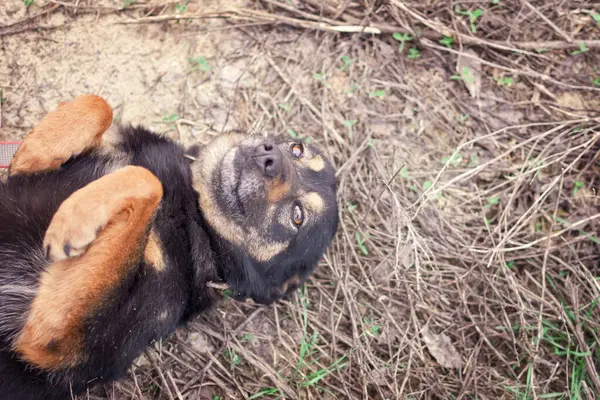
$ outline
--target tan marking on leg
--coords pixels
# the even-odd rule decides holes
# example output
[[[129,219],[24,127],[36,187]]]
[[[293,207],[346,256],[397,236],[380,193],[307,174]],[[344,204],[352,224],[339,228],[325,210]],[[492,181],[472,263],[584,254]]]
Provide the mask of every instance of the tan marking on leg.
[[[324,207],[324,201],[322,197],[319,193],[315,192],[309,192],[301,197],[301,203],[310,210],[317,213],[321,213]]]
[[[98,146],[102,139],[102,135],[112,123],[112,109],[103,98],[93,95],[83,95],[69,102],[61,103],[56,110],[48,114],[26,137],[14,156],[9,170],[11,174],[32,173],[55,169],[74,155],[79,154],[88,149]]]
[[[320,154],[315,156],[310,158],[303,158],[300,160],[301,164],[310,169],[316,172],[320,172],[321,171],[325,168],[325,162]]]
[[[52,371],[76,365],[84,359],[83,348],[83,324],[86,318],[99,308],[110,293],[139,261],[142,254],[149,223],[162,197],[162,187],[160,181],[149,171],[141,167],[127,166],[95,181],[74,193],[62,203],[51,222],[44,240],[44,247],[48,246],[51,263],[41,277],[39,289],[32,303],[24,328],[13,344],[14,348],[23,359],[39,368]]]
[[[144,252],[144,260],[148,263],[152,265],[155,269],[159,271],[163,271],[166,265],[164,259],[163,253],[160,240],[156,234],[152,229],[149,234],[147,243]]]

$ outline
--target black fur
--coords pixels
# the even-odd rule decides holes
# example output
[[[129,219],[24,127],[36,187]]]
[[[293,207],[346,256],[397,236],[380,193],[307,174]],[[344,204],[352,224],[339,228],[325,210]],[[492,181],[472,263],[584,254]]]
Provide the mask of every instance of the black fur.
[[[134,360],[153,340],[166,337],[181,325],[217,301],[218,292],[205,286],[210,281],[226,281],[234,288],[236,298],[252,297],[255,301],[268,304],[283,296],[276,288],[292,276],[300,275],[302,282],[313,270],[337,228],[337,211],[329,216],[318,232],[307,232],[297,237],[285,254],[266,264],[256,263],[242,251],[224,240],[206,224],[198,205],[198,194],[192,187],[191,161],[184,156],[184,149],[170,140],[151,133],[141,128],[123,128],[120,150],[129,156],[129,164],[143,166],[155,174],[162,183],[164,195],[153,221],[153,227],[162,244],[167,266],[161,273],[141,261],[111,294],[99,312],[89,317],[85,324],[84,337],[86,359],[75,368],[51,373],[40,371],[24,364],[10,349],[11,341],[24,325],[24,319],[34,297],[40,275],[47,266],[42,249],[43,237],[53,215],[64,200],[75,191],[110,171],[114,162],[113,156],[94,151],[72,158],[56,171],[27,176],[12,176],[0,186],[0,398],[21,399],[65,399],[82,392],[89,386],[121,378]]]

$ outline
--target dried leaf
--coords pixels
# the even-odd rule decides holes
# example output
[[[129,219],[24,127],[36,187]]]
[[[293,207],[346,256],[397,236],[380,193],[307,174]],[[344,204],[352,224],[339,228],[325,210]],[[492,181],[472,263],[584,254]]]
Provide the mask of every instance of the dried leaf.
[[[585,110],[585,101],[580,93],[574,92],[564,92],[557,96],[556,101],[560,106],[567,109],[576,110]]]
[[[468,50],[463,53],[471,55],[470,56],[462,55],[464,54],[459,55],[457,62],[457,71],[461,79],[470,93],[471,97],[478,98],[481,90],[481,74],[482,72],[480,60],[472,57],[478,57],[476,53],[472,50]]]
[[[204,333],[200,332],[191,332],[188,336],[187,342],[192,348],[198,352],[203,354],[215,351],[214,347],[210,342],[208,337]]]
[[[423,340],[431,354],[442,367],[458,369],[462,368],[463,362],[457,350],[451,342],[450,338],[444,334],[435,335],[430,332],[428,325],[423,329],[422,334]]]
[[[410,244],[406,244],[400,249],[399,250],[399,260],[401,264],[404,268],[408,268],[412,265],[413,261],[413,256],[414,254],[412,246]]]

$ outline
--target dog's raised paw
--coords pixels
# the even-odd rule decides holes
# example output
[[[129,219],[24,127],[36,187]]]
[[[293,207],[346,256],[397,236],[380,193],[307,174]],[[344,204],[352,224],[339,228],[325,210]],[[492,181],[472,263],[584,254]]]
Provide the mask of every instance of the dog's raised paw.
[[[95,239],[102,228],[95,223],[93,215],[84,215],[87,213],[78,212],[71,207],[67,200],[59,209],[54,216],[50,225],[46,232],[43,244],[46,257],[49,261],[55,262],[69,258],[81,256]]]

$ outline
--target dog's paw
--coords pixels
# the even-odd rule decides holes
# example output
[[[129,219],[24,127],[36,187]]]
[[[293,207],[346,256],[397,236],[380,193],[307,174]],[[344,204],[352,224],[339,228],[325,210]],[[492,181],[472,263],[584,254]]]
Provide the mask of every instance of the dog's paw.
[[[95,239],[103,227],[103,224],[98,220],[96,212],[87,212],[76,204],[70,204],[68,199],[59,209],[54,216],[50,225],[46,232],[43,245],[47,259],[52,262],[63,260],[67,258],[81,256]]]

